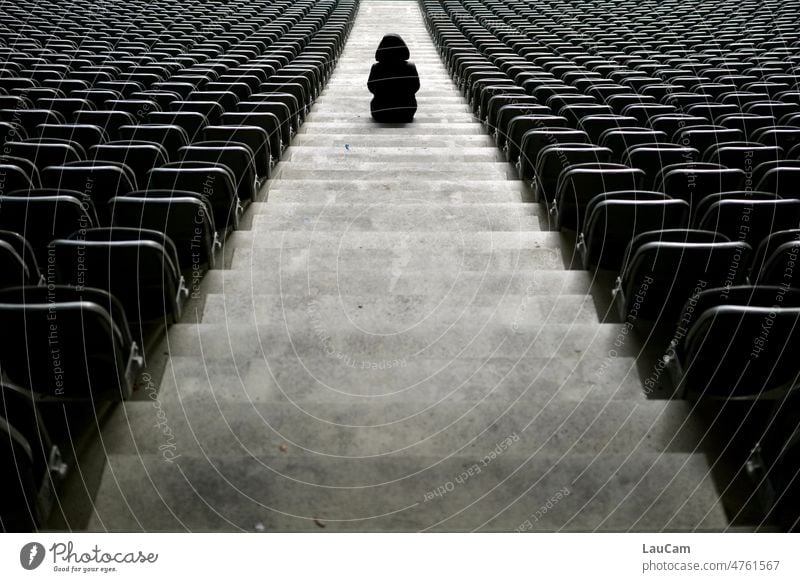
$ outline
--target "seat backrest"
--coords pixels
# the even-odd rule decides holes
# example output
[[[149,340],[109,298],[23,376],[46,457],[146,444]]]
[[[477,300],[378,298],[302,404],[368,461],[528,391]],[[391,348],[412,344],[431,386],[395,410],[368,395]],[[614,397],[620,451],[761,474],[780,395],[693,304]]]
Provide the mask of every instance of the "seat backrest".
[[[19,165],[7,163],[12,160],[5,159],[0,164],[0,173],[6,178],[0,184],[0,196],[16,190],[33,188],[35,185],[32,181],[28,172]]]
[[[638,245],[623,267],[620,287],[625,293],[625,312],[629,313],[635,308],[637,318],[647,321],[659,320],[663,323],[673,325],[685,302],[696,293],[710,287],[738,285],[746,280],[746,265],[751,253],[751,247],[745,243],[737,242],[705,243],[688,243],[659,240],[639,244],[641,235],[633,240]],[[646,285],[646,296],[642,296],[642,285]]]
[[[101,399],[120,400],[130,396],[138,356],[120,305],[113,297],[97,289],[53,285],[46,287],[19,287],[0,290],[0,323],[6,333],[0,334],[0,361],[8,378],[17,384],[47,395],[69,399]]]
[[[55,139],[71,141],[79,143],[85,152],[92,146],[102,143],[108,140],[107,134],[98,126],[92,125],[66,124],[60,125],[44,124],[37,127],[40,134],[43,139]]]
[[[88,153],[90,158],[96,162],[113,162],[126,165],[134,172],[137,184],[145,186],[149,171],[168,162],[166,150],[159,144],[151,142],[128,141],[120,140],[112,141],[90,148]]]
[[[128,322],[141,326],[150,321],[163,321],[165,317],[171,322],[177,320],[180,314],[178,296],[180,289],[179,266],[160,242],[149,237],[142,237],[138,232],[126,239],[125,233],[133,234],[134,229],[111,229],[115,234],[108,237],[108,230],[88,236],[54,240],[51,244],[55,259],[55,268],[60,284],[83,285],[104,289],[119,300],[125,310]]]
[[[234,178],[240,200],[251,202],[256,197],[257,174],[255,164],[255,153],[246,145],[209,141],[199,141],[182,148],[179,152],[182,161],[189,162],[208,162],[222,165],[228,168]]]
[[[580,230],[586,206],[594,196],[607,192],[635,190],[645,174],[642,170],[626,167],[619,164],[580,164],[568,166],[559,177],[555,200],[552,207],[557,211],[557,225],[561,227]]]
[[[203,139],[225,145],[241,144],[247,147],[253,152],[256,170],[260,178],[268,178],[270,167],[270,146],[268,133],[262,128],[255,126],[220,125],[222,126],[207,126],[203,133]]]
[[[90,213],[81,199],[71,195],[33,196],[6,196],[0,197],[0,228],[20,232],[31,245],[37,257],[39,264],[45,264],[47,246],[52,239],[66,236],[77,230],[94,226],[94,222]]]
[[[800,224],[800,199],[781,199],[723,198],[711,204],[697,224],[699,229],[714,230],[730,237],[729,238],[746,242],[755,248],[772,232],[795,228]]]
[[[23,141],[7,142],[4,148],[8,155],[29,160],[40,170],[51,165],[59,165],[80,160],[86,155],[81,146],[75,142],[62,142],[54,140],[44,140],[35,138]]]
[[[571,165],[587,163],[608,163],[611,154],[610,149],[583,143],[576,144],[556,144],[544,147],[539,153],[536,160],[535,174],[536,178],[533,182],[534,195],[537,200],[551,201],[555,196],[559,177],[563,171]]]
[[[151,112],[146,118],[145,126],[154,125],[164,126],[171,125],[181,127],[185,132],[189,144],[202,134],[203,128],[208,124],[205,116],[201,112],[181,111],[166,111],[162,112]]]
[[[129,125],[137,123],[137,121],[133,114],[123,111],[97,110],[99,111],[79,111],[76,115],[74,123],[94,125],[101,127],[111,139],[120,139],[119,128],[125,125]]]
[[[748,306],[721,304],[709,308],[700,313],[689,328],[684,341],[678,347],[684,371],[681,388],[690,398],[763,398],[776,389],[788,391],[787,384],[792,385],[797,382],[796,351],[788,347],[800,343],[800,307]]]
[[[153,230],[164,233],[174,244],[177,252],[180,270],[201,273],[205,266],[211,268],[214,264],[214,245],[216,232],[213,211],[207,199],[201,194],[194,192],[170,189],[160,190],[135,191],[125,196],[112,199],[108,204],[112,209],[112,226]]]
[[[678,229],[688,227],[689,205],[685,201],[670,199],[661,193],[636,191],[601,194],[592,199],[586,209],[586,222],[579,244],[584,252],[584,267],[597,266],[601,268],[618,270],[622,266],[627,246],[634,237],[640,233],[663,228]]]

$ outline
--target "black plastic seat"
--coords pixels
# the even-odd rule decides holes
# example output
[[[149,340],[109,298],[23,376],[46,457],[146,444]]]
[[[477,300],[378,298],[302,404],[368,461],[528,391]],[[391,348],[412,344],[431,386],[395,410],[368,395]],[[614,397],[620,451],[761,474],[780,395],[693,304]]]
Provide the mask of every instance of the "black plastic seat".
[[[137,125],[125,126],[120,127],[119,131],[122,140],[141,142],[148,142],[156,144],[162,147],[167,158],[167,161],[174,161],[180,148],[189,144],[189,138],[187,132],[181,127],[177,125],[163,125],[146,123]]]
[[[698,228],[717,231],[728,236],[732,239],[744,241],[755,249],[772,231],[791,229],[800,225],[800,199],[755,199],[754,198],[723,198],[710,205],[698,222]]]
[[[149,322],[177,322],[180,317],[180,300],[188,294],[180,274],[177,252],[171,240],[162,233],[143,229],[121,228],[101,228],[82,231],[69,238],[54,240],[52,244],[55,259],[55,268],[59,283],[77,286],[87,286],[105,290],[119,300],[125,311],[129,324],[140,328]]]
[[[271,165],[271,159],[269,145],[269,136],[263,128],[253,126],[220,125],[222,126],[209,126],[205,128],[203,135],[204,140],[216,142],[228,145],[243,145],[250,149],[253,153],[256,172],[259,180],[264,180],[269,177]]]
[[[280,159],[283,149],[282,137],[280,127],[280,120],[275,114],[264,112],[253,112],[251,113],[225,113],[222,117],[222,124],[225,126],[231,126],[247,128],[250,127],[257,128],[267,133],[268,137],[270,160],[271,165]]]
[[[638,235],[631,242],[626,250],[621,272],[614,290],[614,294],[621,317],[644,321],[658,321],[662,324],[673,325],[686,301],[704,289],[722,286],[737,285],[746,281],[746,266],[752,250],[748,244],[739,242],[708,242],[727,240],[724,235],[708,231],[674,230],[649,231]]]
[[[53,166],[45,168],[42,173],[43,186],[47,188],[62,188],[83,193],[91,198],[101,224],[108,224],[110,219],[107,204],[110,199],[116,196],[122,196],[137,189],[135,177],[128,166],[122,164],[91,161],[80,161],[60,166]]]
[[[95,226],[92,214],[79,193],[75,195],[44,195],[28,196],[26,191],[16,191],[0,198],[0,229],[20,232],[31,245],[40,264],[46,264],[46,253],[49,242],[55,238],[64,237],[78,230]]]
[[[137,345],[133,340],[125,319],[124,311],[116,299],[105,292],[95,289],[53,285],[45,287],[19,287],[0,290],[0,325],[6,333],[0,334],[0,362],[7,377],[13,382],[43,395],[62,400],[86,401],[126,399],[131,393],[134,377],[143,362]]]
[[[180,149],[179,154],[184,162],[208,162],[222,165],[229,169],[234,178],[239,201],[249,204],[255,199],[257,191],[257,177],[255,165],[255,153],[247,146],[214,141],[204,141],[195,143]]]
[[[558,228],[581,229],[586,207],[590,200],[599,194],[610,192],[636,190],[644,174],[642,170],[626,167],[616,163],[569,165],[559,176],[555,199],[550,206],[550,213],[556,215],[556,224]]]
[[[4,533],[37,531],[43,527],[55,501],[57,488],[66,475],[68,467],[62,460],[60,450],[51,439],[46,422],[39,408],[36,396],[26,389],[0,378],[0,466],[6,467],[13,476],[4,483],[3,495],[0,499],[0,522]]]
[[[204,128],[208,123],[207,119],[202,113],[198,112],[182,111],[178,112],[172,111],[165,111],[163,112],[152,112],[146,117],[144,126],[178,126],[184,130],[188,143],[190,143],[201,136]],[[130,136],[130,130],[125,129],[126,133]]]
[[[544,201],[549,203],[555,198],[559,175],[571,165],[590,163],[606,163],[610,161],[611,150],[590,144],[579,143],[577,144],[559,144],[549,145],[541,149],[537,157],[532,186],[535,201]]]
[[[6,159],[0,161],[0,173],[5,179],[0,184],[0,197],[13,191],[33,188],[37,186],[32,180],[29,172],[19,163],[8,163],[17,161]],[[20,160],[24,162],[28,160]]]
[[[82,147],[75,142],[36,138],[23,141],[7,142],[4,147],[5,152],[12,157],[27,159],[40,171],[47,166],[58,165],[81,160],[86,156]]]
[[[506,157],[509,162],[516,164],[520,154],[520,150],[523,136],[530,130],[554,127],[566,127],[566,118],[560,116],[543,114],[539,115],[534,114],[514,117],[509,124],[506,142]]]
[[[38,127],[38,132],[42,139],[53,139],[76,142],[83,148],[84,152],[88,151],[92,146],[101,144],[108,140],[108,136],[100,127],[93,125],[68,124],[58,125],[45,124]]]
[[[165,234],[175,245],[181,272],[196,277],[202,274],[206,268],[213,268],[215,243],[217,239],[213,213],[210,204],[204,195],[194,192],[172,189],[139,191],[112,199],[109,203],[112,209],[112,226],[152,230]]]
[[[751,282],[758,285],[776,285],[785,287],[800,288],[800,276],[796,268],[797,257],[800,250],[800,229],[794,228],[781,231],[777,230],[763,239],[755,254],[750,274]]]
[[[743,170],[727,168],[717,165],[705,163],[689,163],[665,166],[656,178],[655,189],[675,198],[684,199],[694,206],[698,201],[708,195],[721,192],[737,190],[744,182],[746,176]]]
[[[664,168],[672,165],[696,161],[699,157],[699,152],[695,149],[669,143],[647,143],[632,146],[625,151],[621,158],[621,162],[625,165],[643,170],[644,174],[642,188],[652,188],[657,177]]]
[[[147,187],[148,172],[154,168],[167,163],[167,154],[161,145],[150,142],[126,141],[112,141],[90,148],[89,157],[97,163],[110,162],[124,165],[131,169],[139,187]]]
[[[133,114],[123,111],[112,111],[106,110],[88,111],[85,110],[77,112],[75,119],[75,123],[93,125],[101,127],[112,140],[121,138],[119,130],[121,126],[135,124],[137,121]]]
[[[563,127],[542,127],[544,128],[530,130],[523,135],[520,147],[520,154],[517,164],[519,178],[528,184],[534,179],[535,171],[535,164],[541,151],[548,146],[557,144],[590,143],[589,137],[584,131]]]
[[[14,267],[13,271],[0,270],[0,284],[4,287],[8,287],[20,285],[37,285],[44,281],[37,259],[32,247],[21,234],[7,230],[0,230],[0,241],[6,249],[7,260],[11,255],[8,250],[13,251],[14,256],[10,264]],[[21,277],[9,277],[9,274],[17,274]],[[16,280],[16,284],[11,283]]]
[[[585,225],[578,239],[577,249],[580,254],[585,268],[595,266],[605,269],[618,269],[622,266],[625,250],[632,239],[640,233],[660,229],[678,229],[687,227],[690,208],[686,201],[671,199],[661,193],[642,191],[610,192],[596,196],[587,204]]]
[[[777,286],[753,288],[741,287],[712,288],[699,292],[684,309],[680,319],[684,332],[678,337],[668,357],[668,368],[679,395],[695,400],[709,398],[728,399],[748,399],[783,398],[788,391],[794,388],[797,381],[796,348],[800,343],[800,291]]]

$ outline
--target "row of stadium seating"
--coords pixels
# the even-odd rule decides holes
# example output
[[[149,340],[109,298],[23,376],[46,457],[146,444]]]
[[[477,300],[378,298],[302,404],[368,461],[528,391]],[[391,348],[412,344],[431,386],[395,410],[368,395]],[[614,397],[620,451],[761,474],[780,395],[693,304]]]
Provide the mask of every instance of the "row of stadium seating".
[[[800,373],[795,354],[800,343],[800,277],[796,270],[800,239],[800,38],[798,3],[761,0],[739,2],[607,0],[421,0],[426,24],[448,70],[473,110],[540,203],[545,204],[552,227],[575,235],[575,250],[585,269],[610,271],[617,275],[613,295],[622,322],[648,340],[659,336],[674,395],[697,401],[774,401],[769,423],[777,439],[771,443],[762,431],[750,446],[769,449],[770,483],[784,493],[795,487],[798,468],[797,413],[787,409]],[[756,455],[750,459],[751,468],[762,462]]]
[[[66,470],[53,433],[66,432],[73,442],[76,426],[63,427],[46,420],[48,406],[68,406],[97,415],[103,403],[129,398],[147,356],[144,346],[180,316],[190,278],[195,283],[214,263],[220,246],[266,179],[329,78],[350,31],[358,6],[358,0],[234,0],[93,2],[88,0],[0,1],[0,329],[0,368],[3,406],[0,412],[4,482],[0,511],[0,531],[40,528],[52,502],[56,483]]]

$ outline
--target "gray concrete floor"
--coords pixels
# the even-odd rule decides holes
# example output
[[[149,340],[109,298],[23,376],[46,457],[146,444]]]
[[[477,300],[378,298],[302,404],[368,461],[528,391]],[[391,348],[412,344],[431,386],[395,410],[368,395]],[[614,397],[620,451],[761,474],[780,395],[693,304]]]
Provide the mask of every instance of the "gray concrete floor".
[[[363,0],[355,27],[333,77],[267,185],[263,201],[255,203],[226,246],[224,268],[210,271],[202,283],[202,297],[170,331],[162,348],[168,359],[163,378],[156,378],[159,399],[125,402],[104,425],[101,444],[108,457],[88,529],[122,531],[513,531],[721,530],[728,525],[701,444],[702,435],[684,402],[646,399],[635,363],[637,349],[618,325],[601,322],[591,297],[592,275],[565,268],[560,236],[541,228],[539,206],[525,203],[526,193],[450,80],[429,37],[416,2]],[[394,31],[406,39],[422,79],[417,118],[411,125],[386,127],[371,122],[366,80],[380,37]]]

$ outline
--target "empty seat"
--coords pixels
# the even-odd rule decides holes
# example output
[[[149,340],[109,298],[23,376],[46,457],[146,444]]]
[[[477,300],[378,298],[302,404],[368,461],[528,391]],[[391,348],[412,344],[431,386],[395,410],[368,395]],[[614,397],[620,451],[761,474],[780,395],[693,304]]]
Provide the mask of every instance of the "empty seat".
[[[169,111],[165,112],[151,112],[146,118],[146,125],[160,125],[158,126],[172,125],[180,127],[185,131],[187,139],[189,143],[199,137],[202,133],[203,128],[208,124],[206,117],[201,112],[181,111]]]
[[[638,233],[662,229],[679,229],[688,227],[689,205],[685,201],[671,199],[660,193],[641,191],[611,192],[596,196],[587,204],[585,225],[578,239],[577,249],[581,256],[585,269],[596,265],[600,268],[617,270],[621,267],[626,247]]]
[[[112,141],[90,148],[88,156],[97,163],[102,162],[111,162],[124,165],[130,168],[134,175],[137,183],[140,187],[146,187],[149,171],[155,168],[167,163],[167,156],[163,147],[159,144],[149,142],[127,141]]]
[[[64,164],[82,159],[86,154],[77,142],[71,142],[34,138],[24,141],[6,142],[4,149],[8,155],[29,160],[40,170],[48,166]]]
[[[121,126],[135,124],[137,121],[133,114],[123,111],[109,111],[105,110],[89,111],[84,110],[77,113],[75,117],[75,123],[82,124],[94,125],[102,128],[110,139],[122,139],[119,130]]]
[[[556,225],[560,228],[566,228],[580,230],[585,209],[590,200],[596,195],[608,192],[636,190],[644,174],[642,170],[626,167],[619,164],[580,164],[567,167],[559,177],[555,200],[550,204],[550,212],[556,216]]]
[[[280,129],[280,119],[275,115],[271,113],[261,112],[253,112],[249,113],[225,113],[222,117],[222,123],[226,126],[249,127],[255,127],[260,129],[267,133],[268,137],[270,159],[272,164],[278,161],[283,151],[282,135]]]
[[[731,242],[723,235],[709,231],[677,230],[659,230],[639,234],[631,242],[626,250],[623,266],[614,290],[614,295],[621,317],[644,321],[657,321],[662,324],[673,325],[687,299],[707,288],[738,285],[746,280],[746,268],[751,252],[751,247],[745,243]]]
[[[76,193],[77,196],[61,194],[28,196],[25,191],[19,191],[0,197],[0,229],[16,231],[23,235],[31,245],[39,263],[46,264],[46,249],[50,241],[56,238],[67,236],[73,232],[95,226],[90,210],[80,197],[80,193]]]
[[[131,170],[125,165],[111,162],[93,161],[80,161],[60,166],[53,166],[45,168],[42,173],[43,186],[50,188],[61,188],[82,193],[89,196],[92,200],[101,224],[107,224],[110,219],[107,202],[113,197],[124,195],[136,189],[136,180]]]
[[[698,223],[698,228],[708,230],[716,230],[732,239],[746,242],[755,249],[766,236],[775,230],[793,229],[800,225],[800,199],[753,199],[742,198],[723,198],[710,205]]]
[[[554,199],[559,177],[563,171],[571,165],[589,163],[606,163],[610,160],[611,151],[607,148],[603,148],[590,144],[577,143],[579,144],[557,144],[549,145],[541,149],[537,157],[532,186],[535,201],[544,201],[548,203]]]
[[[521,180],[528,182],[533,181],[535,170],[535,164],[541,151],[550,145],[559,144],[590,143],[589,137],[584,131],[563,127],[544,127],[540,129],[530,130],[523,135],[520,147],[520,155],[517,163],[518,173]]]
[[[671,376],[679,394],[693,399],[710,398],[780,398],[793,387],[798,378],[795,351],[791,348],[800,342],[800,291],[790,290],[779,286],[763,287],[708,288],[697,293],[685,307],[680,319],[684,332],[680,334],[671,349],[667,360]]]
[[[240,201],[247,203],[252,202],[256,196],[257,178],[254,153],[247,145],[229,144],[225,142],[205,141],[194,143],[181,149],[179,153],[184,161],[193,162],[208,162],[222,165],[229,169],[235,181],[237,194]]]
[[[185,129],[178,125],[145,123],[145,124],[123,126],[118,129],[122,140],[154,143],[162,147],[168,161],[174,161],[180,148],[189,144],[189,137]]]
[[[745,171],[702,163],[698,164],[683,164],[664,167],[655,180],[655,189],[675,198],[685,199],[693,205],[707,195],[727,191],[736,190],[744,183]]]
[[[751,282],[758,285],[776,285],[786,287],[800,288],[800,276],[796,267],[797,260],[800,249],[800,229],[793,228],[785,230],[776,230],[763,239],[755,255],[750,275]]]
[[[188,295],[180,273],[177,252],[173,243],[165,234],[151,230],[127,228],[100,228],[81,231],[66,239],[57,239],[52,242],[55,268],[59,283],[77,286],[87,286],[105,290],[117,299],[125,310],[128,323],[140,327],[150,322],[178,321],[180,314],[180,300]]]
[[[271,165],[271,159],[269,145],[269,137],[265,129],[254,126],[244,126],[222,125],[220,126],[209,126],[204,129],[203,136],[205,140],[212,141],[228,145],[240,144],[249,148],[253,153],[256,172],[259,179],[263,180],[269,177]]]
[[[32,180],[30,174],[18,163],[7,163],[17,161],[6,159],[0,160],[0,173],[4,178],[0,183],[0,196],[1,196],[13,191],[30,189],[36,186]]]
[[[654,143],[634,145],[628,148],[621,157],[621,163],[631,167],[638,168],[644,172],[643,181],[641,185],[644,188],[653,188],[656,179],[662,170],[671,165],[698,161],[699,153],[696,149],[669,143]]]
[[[0,272],[0,284],[3,288],[21,285],[38,285],[44,280],[32,247],[22,235],[16,232],[5,230],[0,230],[0,243],[3,247],[3,261],[6,266]]]
[[[214,222],[219,228],[223,229],[235,227],[238,223],[239,212],[241,208],[237,193],[236,183],[237,179],[233,172],[224,165],[214,162],[185,160],[176,162],[171,162],[151,171],[149,179],[150,188],[161,190],[189,191],[203,197],[212,209]]]
[[[120,400],[130,396],[134,377],[142,362],[139,350],[130,333],[122,308],[115,298],[97,289],[50,285],[46,287],[22,287],[0,290],[0,324],[6,333],[0,334],[0,359],[4,372],[11,381],[45,395],[71,400]]]
[[[108,136],[102,128],[94,125],[66,124],[52,125],[51,123],[38,126],[38,132],[42,139],[52,139],[76,142],[83,148],[84,152],[93,146],[101,144],[108,140]]]
[[[46,423],[37,403],[38,396],[0,377],[0,466],[7,468],[9,475],[3,485],[3,495],[0,499],[0,524],[3,532],[25,532],[36,531],[43,527],[56,499],[56,489],[67,473],[67,465],[62,461],[60,451],[51,439]]]
[[[121,197],[114,198],[109,203],[112,209],[112,226],[152,230],[163,233],[175,244],[181,272],[190,273],[192,277],[200,277],[206,268],[212,268],[214,264],[214,251],[217,238],[212,209],[208,201],[202,193],[174,189],[137,191]]]

